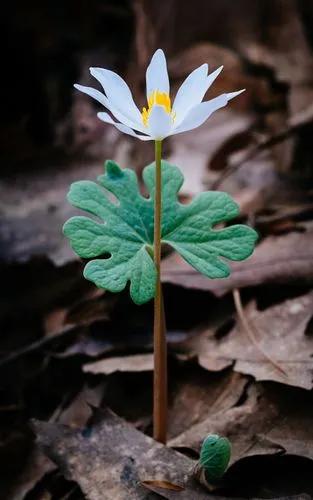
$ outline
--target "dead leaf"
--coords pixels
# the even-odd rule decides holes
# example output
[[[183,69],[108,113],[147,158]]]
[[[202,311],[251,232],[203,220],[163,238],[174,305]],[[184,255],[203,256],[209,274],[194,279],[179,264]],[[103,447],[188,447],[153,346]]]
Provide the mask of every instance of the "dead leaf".
[[[170,441],[168,445],[178,447],[189,447],[199,451],[203,437],[209,433],[217,433],[228,437],[232,444],[231,464],[236,463],[240,459],[262,454],[268,455],[277,454],[294,454],[313,460],[313,430],[310,422],[313,415],[312,406],[310,402],[310,394],[295,388],[268,383],[254,385],[249,388],[247,399],[244,403],[211,416]]]
[[[241,326],[236,326],[226,335],[218,339],[203,332],[203,340],[199,344],[199,364],[209,370],[223,369],[234,364],[234,370],[244,374],[248,374],[254,376],[256,380],[271,380],[308,389],[313,388],[313,338],[305,334],[306,328],[313,314],[313,292],[281,303],[260,311],[256,307],[254,303],[246,309],[246,318],[251,327],[255,329],[257,342],[264,351],[279,364],[286,374],[286,376],[273,366],[247,337]]]
[[[73,428],[81,428],[85,426],[92,414],[92,407],[96,407],[100,406],[101,401],[103,394],[103,384],[99,384],[96,386],[91,388],[86,385],[83,388],[69,404],[56,410],[50,419],[51,422],[57,422]]]
[[[181,484],[185,489],[179,493],[179,498],[190,500],[196,498],[200,500],[208,497],[200,486],[189,477],[194,464],[192,460],[156,442],[138,431],[108,410],[101,414],[101,421],[82,432],[65,426],[44,422],[35,421],[34,426],[39,444],[45,451],[59,466],[63,474],[68,478],[77,482],[86,496],[90,500],[123,500],[127,497],[138,499],[149,498],[149,495],[140,483],[147,480],[164,481],[175,484]],[[166,498],[172,498],[170,490],[163,490],[162,495]]]
[[[237,373],[230,372],[216,373],[209,373],[195,366],[189,366],[183,365],[180,369],[176,369],[170,387],[171,402],[169,408],[169,414],[168,418],[169,426],[169,437],[175,437],[194,425],[208,417],[233,407],[240,399],[244,393],[247,382],[247,378]]]
[[[122,356],[116,357],[112,357],[91,363],[85,364],[83,367],[83,371],[88,373],[99,374],[104,374],[108,375],[118,371],[121,372],[130,372],[153,371],[153,354],[138,354],[136,355]]]
[[[59,308],[52,311],[51,311],[45,316],[44,321],[43,327],[45,332],[45,336],[49,337],[55,335],[55,332],[57,332],[61,330],[64,325],[67,312],[65,308]]]
[[[83,299],[82,297],[67,310],[66,313],[65,323],[73,324],[88,325],[97,321],[102,321],[109,320],[111,312],[116,301],[116,296],[110,297],[106,295],[104,290],[95,287],[90,289],[87,294],[85,292]]]

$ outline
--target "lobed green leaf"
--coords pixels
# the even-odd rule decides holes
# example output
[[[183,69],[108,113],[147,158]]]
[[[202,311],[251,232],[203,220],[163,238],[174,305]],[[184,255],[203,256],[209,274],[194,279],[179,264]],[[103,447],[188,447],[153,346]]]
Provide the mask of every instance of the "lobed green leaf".
[[[105,167],[105,174],[98,178],[99,184],[89,181],[81,181],[73,184],[67,197],[71,204],[90,213],[99,218],[101,222],[84,217],[73,217],[64,224],[64,233],[69,239],[73,250],[83,258],[100,258],[90,261],[85,267],[84,276],[100,287],[115,292],[122,291],[130,281],[130,293],[133,300],[138,304],[146,302],[154,296],[156,275],[153,259],[153,233],[154,215],[155,165],[151,164],[143,170],[143,178],[151,197],[146,198],[140,192],[136,174],[130,169],[121,169],[115,162],[107,161]],[[190,204],[185,205],[178,202],[178,193],[183,181],[183,176],[177,167],[162,160],[162,241],[167,243],[177,250],[184,259],[203,274],[210,278],[221,278],[229,276],[230,270],[225,260],[242,260],[248,257],[253,251],[257,235],[254,230],[244,225],[235,225],[221,229],[214,229],[215,224],[232,219],[239,214],[238,206],[227,193],[211,191],[199,194]]]

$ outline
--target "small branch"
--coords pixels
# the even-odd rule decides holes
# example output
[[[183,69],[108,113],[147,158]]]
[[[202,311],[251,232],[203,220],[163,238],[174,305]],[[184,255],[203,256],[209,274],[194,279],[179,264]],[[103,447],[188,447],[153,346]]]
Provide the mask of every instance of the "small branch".
[[[287,372],[274,360],[273,360],[261,346],[257,340],[253,331],[245,315],[242,304],[239,290],[234,288],[233,293],[234,301],[236,310],[244,331],[247,335],[252,344],[260,351],[265,359],[281,373],[288,378]]]

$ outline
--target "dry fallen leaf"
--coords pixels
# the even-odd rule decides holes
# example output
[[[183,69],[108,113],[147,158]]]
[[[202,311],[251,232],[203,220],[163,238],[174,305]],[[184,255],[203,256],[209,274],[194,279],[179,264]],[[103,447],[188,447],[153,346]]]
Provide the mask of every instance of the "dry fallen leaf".
[[[101,412],[101,419],[91,427],[81,431],[57,424],[35,421],[34,426],[38,443],[60,468],[65,477],[78,483],[88,500],[124,500],[128,497],[134,499],[147,499],[152,497],[140,483],[144,481],[161,481],[180,485],[185,489],[178,493],[178,498],[191,500],[196,498],[200,500],[207,498],[206,494],[202,489],[190,476],[194,465],[194,461],[177,452],[158,443],[141,433],[132,426],[116,416],[110,411]],[[173,498],[174,491],[164,489],[162,494],[164,498]]]
[[[122,356],[116,357],[112,357],[101,360],[91,363],[85,364],[83,367],[83,371],[88,373],[99,374],[104,374],[108,375],[118,371],[123,372],[130,372],[153,371],[153,354],[138,354],[136,355]]]
[[[263,384],[252,385],[249,389],[246,400],[241,404],[210,416],[201,422],[191,427],[185,432],[170,441],[168,445],[178,447],[189,447],[199,451],[203,437],[209,433],[217,433],[228,437],[232,444],[231,465],[241,459],[258,455],[291,454],[313,459],[313,431],[311,423],[313,413],[310,394],[301,390],[271,383]]]
[[[313,314],[313,291],[305,295],[289,300],[260,311],[256,307],[255,302],[246,309],[246,318],[252,328],[256,330],[256,339],[262,350],[278,363],[285,373],[283,373],[270,363],[249,339],[241,326],[236,326],[226,335],[219,339],[204,332],[198,340],[194,338],[194,348],[199,350],[198,359],[201,366],[209,370],[220,370],[234,364],[234,370],[244,374],[252,375],[257,380],[271,380],[311,390],[313,386],[313,337],[304,333]]]
[[[59,424],[63,424],[73,428],[81,428],[86,425],[92,414],[92,407],[97,407],[100,405],[103,394],[103,384],[99,384],[89,388],[86,384],[82,389],[73,399],[70,404],[64,407],[58,408],[50,418],[50,422],[58,422]]]
[[[169,423],[169,437],[173,438],[199,422],[207,418],[211,415],[218,414],[235,406],[243,395],[248,381],[247,378],[239,374],[228,371],[221,373],[210,373],[196,366],[182,366],[180,370],[176,370],[175,376],[172,379],[170,394],[171,394],[168,419]]]

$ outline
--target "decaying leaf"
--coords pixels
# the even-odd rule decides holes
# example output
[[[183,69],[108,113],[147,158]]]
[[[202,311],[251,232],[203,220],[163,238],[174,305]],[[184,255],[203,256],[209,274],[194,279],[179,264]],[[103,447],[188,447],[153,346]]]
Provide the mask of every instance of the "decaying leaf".
[[[81,428],[86,425],[92,414],[92,407],[97,407],[100,405],[103,392],[103,388],[101,384],[93,387],[84,386],[80,393],[79,392],[67,406],[58,408],[51,417],[49,421],[66,425],[72,428]]]
[[[179,363],[171,357],[169,361],[169,397],[168,420],[168,438],[173,438],[198,423],[212,415],[233,407],[244,397],[249,378],[231,370],[225,370],[221,372],[210,372],[199,367],[194,361]],[[152,421],[151,417],[152,411],[152,391],[153,383],[151,371],[133,371],[133,366],[128,367],[126,372],[120,371],[118,365],[114,362],[114,372],[108,376],[104,374],[102,378],[105,389],[103,393],[103,400],[108,407],[141,430],[147,431],[151,429]],[[101,361],[99,361],[99,373],[95,363],[96,382],[101,378]],[[122,360],[120,367],[123,367]]]
[[[191,427],[185,432],[170,441],[169,444],[176,447],[187,446],[199,451],[204,436],[210,433],[216,433],[227,437],[232,445],[231,465],[241,459],[262,454],[268,455],[285,453],[305,457],[313,460],[313,431],[310,422],[313,416],[309,393],[293,388],[268,383],[263,385],[259,384],[250,387],[246,401],[242,404],[216,414]]]
[[[206,337],[205,332],[199,344],[199,364],[209,370],[221,370],[233,364],[236,371],[254,376],[258,380],[271,380],[308,389],[313,388],[313,337],[304,333],[313,313],[313,292],[310,293],[268,308],[263,311],[259,311],[254,304],[246,309],[246,317],[251,327],[255,329],[258,343],[267,354],[277,361],[284,371],[286,375],[273,366],[247,337],[241,326],[236,326],[226,335],[219,339],[213,336]]]
[[[136,355],[113,357],[86,364],[83,368],[84,372],[96,374],[104,374],[108,375],[115,372],[119,371],[124,372],[130,372],[153,371],[153,354],[138,354]]]
[[[171,400],[169,410],[169,437],[173,438],[185,431],[189,428],[211,416],[232,408],[243,397],[248,381],[246,377],[234,372],[228,371],[221,373],[210,373],[198,367],[182,366],[180,370],[176,370],[176,380],[172,376],[171,392]]]
[[[35,421],[34,425],[39,445],[43,448],[49,457],[58,464],[63,474],[68,478],[77,481],[88,500],[125,500],[125,498],[142,499],[151,498],[146,489],[140,484],[144,481],[163,481],[173,484],[179,484],[185,489],[181,492],[175,492],[164,489],[163,497],[168,498],[175,498],[169,495],[176,493],[183,499],[203,499],[207,497],[200,486],[190,476],[193,467],[194,461],[177,452],[158,443],[138,431],[133,427],[107,410],[101,417],[101,421],[84,431],[74,430],[68,427],[50,423]]]

